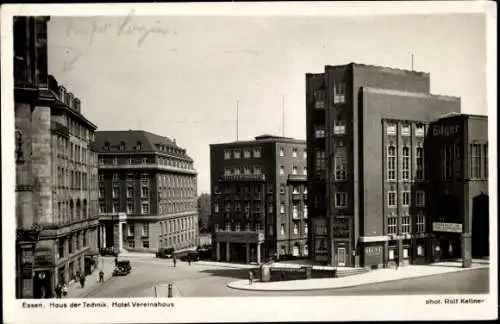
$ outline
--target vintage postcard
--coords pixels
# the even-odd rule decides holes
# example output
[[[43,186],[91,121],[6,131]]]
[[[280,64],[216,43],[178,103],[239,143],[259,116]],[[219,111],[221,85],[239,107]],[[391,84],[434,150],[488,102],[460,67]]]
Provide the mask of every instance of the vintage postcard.
[[[484,1],[438,2],[333,2],[22,5],[2,5],[2,205],[4,322],[9,323],[52,323],[352,321],[497,319],[497,182],[497,171],[496,114],[496,3]]]

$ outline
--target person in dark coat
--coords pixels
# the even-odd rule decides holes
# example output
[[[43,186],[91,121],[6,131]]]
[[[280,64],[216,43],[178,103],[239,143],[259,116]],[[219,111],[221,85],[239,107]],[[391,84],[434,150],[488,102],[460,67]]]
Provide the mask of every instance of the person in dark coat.
[[[174,269],[176,266],[176,261],[177,263],[176,258],[174,254],[173,259],[173,263]]]
[[[80,283],[82,288],[84,288],[85,284],[85,280],[86,280],[85,276],[82,272],[82,274],[80,274],[80,279],[79,277]]]
[[[114,260],[115,268],[118,264],[118,258],[116,255]]]
[[[104,282],[104,274],[103,270],[100,270],[99,275],[99,281],[100,283]]]
[[[62,298],[62,287],[61,283],[58,283],[55,288],[55,293],[57,298]]]
[[[250,270],[249,273],[249,285],[252,285],[254,279],[254,275],[252,270]]]

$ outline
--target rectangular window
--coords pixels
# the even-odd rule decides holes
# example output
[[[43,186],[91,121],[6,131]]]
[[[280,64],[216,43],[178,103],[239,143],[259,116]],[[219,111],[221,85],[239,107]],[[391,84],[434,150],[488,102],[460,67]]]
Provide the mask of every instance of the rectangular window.
[[[333,86],[334,94],[334,101],[333,99],[334,104],[340,104],[345,102],[346,84],[342,82],[338,82],[340,83],[334,83],[334,88]]]
[[[231,175],[231,173],[232,173],[230,168],[225,168],[224,171],[224,175]]]
[[[134,203],[132,202],[128,202],[127,205],[127,214],[134,214],[135,212]]]
[[[308,218],[308,209],[307,205],[304,205],[303,210],[303,218],[306,219]]]
[[[106,213],[106,211],[105,204],[103,203],[101,203],[99,207],[100,209],[100,213]]]
[[[408,146],[404,146],[402,149],[402,179],[407,181],[410,180],[410,149]]]
[[[390,234],[396,234],[397,232],[397,217],[391,216],[389,216],[387,220],[387,233]]]
[[[142,232],[142,236],[145,237],[149,237],[149,223],[143,223]]]
[[[395,124],[389,123],[388,125],[387,123],[386,130],[386,134],[389,135],[396,135],[397,133],[397,126]]]
[[[128,226],[127,225],[128,231],[127,236],[132,237],[135,235],[135,225],[133,224],[127,224]]]
[[[119,181],[119,174],[117,173],[113,173],[112,180],[115,181]]]
[[[325,170],[325,152],[324,150],[316,149],[316,158],[315,163],[316,171],[318,175],[322,175],[324,170]]]
[[[119,210],[119,203],[115,202],[114,204],[113,202],[113,213],[117,213],[121,212]]]
[[[297,186],[293,186],[292,193],[295,194],[299,194],[300,192],[299,191],[299,187]]]
[[[234,159],[240,159],[241,157],[241,150],[238,149],[233,151],[234,157]]]
[[[318,138],[324,138],[325,136],[325,126],[323,125],[316,125],[314,126],[315,132],[315,137]]]
[[[319,90],[317,90],[313,92],[314,98],[314,105],[315,109],[324,109],[325,107],[325,91]]]
[[[344,155],[339,152],[336,153],[334,161],[335,165],[335,180],[338,181],[345,181],[347,177],[346,176],[346,161]]]
[[[113,192],[112,197],[114,198],[118,198],[119,196],[119,188],[118,184],[114,184],[113,187]]]
[[[307,175],[307,167],[303,167],[303,173],[302,171],[303,175]]]
[[[285,149],[284,148],[280,148],[279,150],[280,154],[280,157],[284,157],[285,155]]]
[[[261,168],[259,166],[255,166],[257,167],[254,167],[253,171],[254,175],[260,175],[261,173]]]
[[[105,193],[104,187],[105,186],[101,185],[99,187],[99,198],[104,198],[104,191]]]
[[[294,235],[298,235],[299,233],[299,226],[298,224],[294,224],[293,231]]]
[[[396,205],[396,192],[394,191],[389,191],[388,194],[388,206],[391,207],[395,207]]]
[[[251,168],[249,167],[244,167],[243,170],[243,174],[248,175],[252,174],[251,173]]]
[[[299,219],[299,206],[297,205],[293,205],[292,214],[293,219]]]
[[[280,184],[280,194],[285,194],[286,188],[285,190],[285,185],[284,184]]]
[[[132,185],[127,185],[127,198],[133,198],[134,194],[134,189]]]
[[[298,151],[295,147],[292,152],[292,157],[296,158],[298,155]]]
[[[307,159],[307,151],[306,148],[303,152],[303,159]]]
[[[306,223],[305,222],[303,227],[304,229],[304,234],[306,234],[307,236],[308,232],[308,224]]]
[[[480,179],[481,177],[481,145],[479,144],[472,144],[471,147],[471,178],[474,179]]]
[[[424,233],[425,231],[425,216],[423,213],[419,213],[417,216],[416,221],[416,232],[419,233]]]
[[[254,148],[253,150],[253,154],[254,158],[260,158],[261,156],[261,149],[259,148]]]
[[[390,181],[396,180],[396,148],[393,144],[388,146],[387,155],[387,179]]]
[[[335,207],[340,209],[342,208],[346,208],[347,206],[347,193],[345,192],[338,192],[336,193],[335,194]]]
[[[281,214],[285,214],[285,205],[286,204],[282,203],[280,205],[280,212]]]
[[[417,147],[416,150],[416,169],[415,176],[416,180],[424,180],[424,152],[423,147]]]
[[[410,191],[403,191],[402,194],[402,205],[405,206],[409,206],[410,204]]]
[[[415,199],[416,201],[415,203],[417,207],[425,207],[425,191],[416,191],[416,195]]]
[[[410,126],[408,125],[403,125],[401,128],[401,135],[406,136],[410,136],[411,132],[410,130]]]
[[[280,166],[280,169],[279,174],[281,175],[285,175],[283,174],[285,173],[284,166]]]
[[[293,175],[297,175],[298,173],[298,168],[295,166],[293,166],[292,169],[292,173]]]
[[[149,239],[150,238],[144,238],[142,241],[143,248],[148,248],[148,249],[150,248]]]
[[[246,159],[252,158],[251,157],[251,153],[250,149],[244,149],[243,153],[243,157]]]
[[[149,187],[143,186],[141,189],[141,197],[144,198],[148,198],[149,196]]]
[[[425,135],[425,129],[424,125],[423,125],[419,124],[421,125],[417,125],[415,129],[415,136],[418,137],[424,137]]]
[[[240,175],[241,171],[239,167],[236,167],[234,170],[234,174],[236,175]]]
[[[280,235],[285,235],[285,224],[281,224],[280,229]]]
[[[343,119],[337,118],[339,119],[334,120],[334,123],[333,134],[337,135],[341,135],[345,134],[346,130],[345,122]]]
[[[224,159],[226,160],[231,159],[231,151],[229,150],[225,150],[224,153]]]
[[[450,145],[448,145],[443,148],[442,152],[443,158],[443,180],[448,180],[452,178],[453,170],[452,171],[454,157],[453,156],[453,147]]]
[[[401,233],[407,234],[411,232],[411,228],[410,217],[409,215],[406,215],[401,218]]]

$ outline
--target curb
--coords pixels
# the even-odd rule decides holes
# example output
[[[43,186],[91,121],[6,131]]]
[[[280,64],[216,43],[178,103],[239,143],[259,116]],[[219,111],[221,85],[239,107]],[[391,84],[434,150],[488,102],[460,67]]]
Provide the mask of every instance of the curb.
[[[260,289],[237,287],[231,286],[231,282],[227,284],[226,287],[236,290],[248,291],[271,292],[283,292],[310,291],[333,290],[337,290],[339,289],[356,287],[369,285],[390,282],[419,278],[429,277],[447,274],[452,273],[456,273],[474,270],[478,270],[489,269],[489,267],[478,267],[476,268],[461,268],[464,270],[445,272],[447,273],[440,273],[424,275],[421,275],[404,278],[390,279],[381,281],[364,283],[358,284],[350,284],[345,286],[339,287],[322,287],[316,288],[294,289]]]
[[[93,287],[88,290],[81,295],[77,297],[72,297],[75,298],[85,298],[89,295],[99,290],[99,288],[102,288],[104,284],[105,284],[113,278],[113,276],[109,276],[106,280],[106,277],[102,283],[98,283]]]

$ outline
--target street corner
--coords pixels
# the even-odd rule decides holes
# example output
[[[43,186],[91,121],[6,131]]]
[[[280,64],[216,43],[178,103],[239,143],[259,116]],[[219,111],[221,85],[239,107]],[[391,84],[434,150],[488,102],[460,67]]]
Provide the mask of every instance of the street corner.
[[[259,281],[254,281],[251,285],[248,280],[238,280],[228,283],[226,286],[229,288],[237,290],[243,290],[264,291],[271,291],[274,289],[266,289],[266,285],[266,284]],[[267,288],[270,288],[269,285]]]

